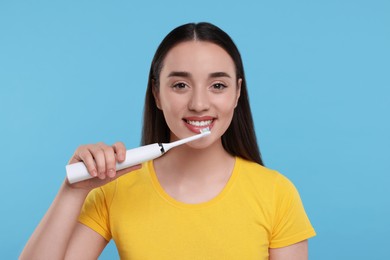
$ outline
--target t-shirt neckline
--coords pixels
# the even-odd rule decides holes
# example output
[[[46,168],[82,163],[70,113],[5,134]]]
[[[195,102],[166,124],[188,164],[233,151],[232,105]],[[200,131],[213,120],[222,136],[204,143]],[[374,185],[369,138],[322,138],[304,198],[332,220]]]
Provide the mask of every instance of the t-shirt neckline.
[[[154,188],[157,194],[164,200],[168,203],[174,206],[181,208],[194,209],[206,207],[213,205],[223,199],[230,190],[235,182],[239,172],[240,161],[239,157],[235,157],[235,161],[231,176],[228,181],[225,185],[223,189],[213,198],[207,201],[199,203],[194,203],[196,204],[182,202],[177,200],[172,197],[164,190],[159,181],[155,171],[153,161],[147,162],[148,171]]]

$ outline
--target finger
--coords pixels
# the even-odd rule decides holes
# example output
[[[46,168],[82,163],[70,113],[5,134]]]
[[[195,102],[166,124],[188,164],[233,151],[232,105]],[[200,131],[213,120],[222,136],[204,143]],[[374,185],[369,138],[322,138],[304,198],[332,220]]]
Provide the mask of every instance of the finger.
[[[97,169],[98,177],[101,179],[105,179],[106,175],[106,163],[104,151],[102,149],[99,145],[93,145],[89,147],[89,151],[90,151],[94,159]]]
[[[108,176],[108,177],[112,178],[115,176],[116,172],[116,158],[115,153],[113,148],[109,146],[103,146],[102,149],[104,153],[105,159],[106,169],[106,173]]]
[[[126,154],[126,150],[125,145],[121,142],[117,142],[111,146],[113,147],[113,148],[116,155],[116,160],[119,162],[123,162],[125,160]]]
[[[141,164],[133,166],[132,166],[128,168],[121,170],[115,173],[117,174],[112,178],[101,179],[97,179],[93,180],[94,185],[92,186],[97,187],[98,187],[106,184],[122,176],[123,175],[135,170],[142,168],[142,165]]]
[[[95,177],[98,175],[95,162],[93,157],[88,148],[86,147],[79,147],[81,148],[77,150],[74,157],[75,157],[77,161],[82,161],[85,165],[88,171],[91,176]]]

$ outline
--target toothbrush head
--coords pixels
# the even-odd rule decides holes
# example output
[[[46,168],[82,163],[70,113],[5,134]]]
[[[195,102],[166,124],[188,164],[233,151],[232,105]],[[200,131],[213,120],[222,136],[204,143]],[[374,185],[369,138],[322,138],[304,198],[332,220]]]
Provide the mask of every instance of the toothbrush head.
[[[185,143],[193,141],[208,135],[212,133],[208,127],[206,128],[200,129],[200,133],[186,138],[175,141],[171,143],[163,143],[165,152],[172,148]]]
[[[201,134],[210,132],[210,131],[209,127],[204,128],[200,129],[200,132]]]

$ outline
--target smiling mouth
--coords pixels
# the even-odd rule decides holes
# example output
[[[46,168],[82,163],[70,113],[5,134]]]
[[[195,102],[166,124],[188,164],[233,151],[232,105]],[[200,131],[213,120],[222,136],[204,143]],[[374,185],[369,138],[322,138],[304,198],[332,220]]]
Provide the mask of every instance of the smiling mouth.
[[[184,119],[185,122],[193,126],[198,127],[206,127],[210,126],[213,121],[214,120],[204,120],[200,121],[196,120],[197,121],[193,120],[188,120]]]

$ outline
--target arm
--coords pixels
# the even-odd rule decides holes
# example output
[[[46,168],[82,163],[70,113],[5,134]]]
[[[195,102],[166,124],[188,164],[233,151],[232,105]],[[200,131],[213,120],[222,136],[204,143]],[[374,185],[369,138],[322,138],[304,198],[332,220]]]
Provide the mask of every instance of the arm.
[[[22,253],[19,259],[62,259],[66,252],[68,243],[77,223],[77,219],[84,200],[88,193],[86,190],[78,190],[74,191],[64,183],[55,199],[47,212],[29,240]]]
[[[288,246],[280,248],[270,248],[269,251],[269,260],[307,260],[308,258],[308,242],[309,241],[305,240],[289,246]]]
[[[92,256],[98,256],[104,248],[107,243],[104,238],[92,230],[78,223],[78,217],[87,194],[94,188],[99,187],[132,170],[140,168],[139,165],[115,172],[115,163],[124,161],[126,151],[124,145],[120,143],[116,143],[113,147],[102,144],[83,146],[77,149],[69,163],[74,163],[82,160],[86,165],[89,172],[94,176],[98,177],[70,185],[67,181],[63,183],[57,195],[49,209],[27,243],[19,259],[64,259],[65,255],[69,258],[86,259]]]
[[[99,234],[93,230],[86,226],[80,223],[77,223],[69,243],[67,250],[65,259],[97,259],[107,244],[108,242]]]

